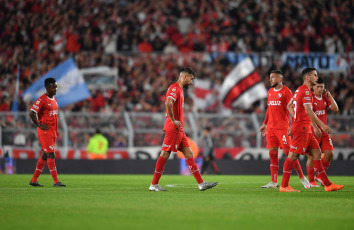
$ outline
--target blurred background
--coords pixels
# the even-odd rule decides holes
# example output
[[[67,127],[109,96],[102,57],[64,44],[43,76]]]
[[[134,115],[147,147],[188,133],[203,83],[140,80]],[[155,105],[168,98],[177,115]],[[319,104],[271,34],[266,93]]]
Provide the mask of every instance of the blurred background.
[[[262,86],[265,91],[269,89],[269,70],[280,69],[284,72],[284,84],[293,91],[302,84],[301,70],[306,67],[315,67],[338,104],[340,110],[337,114],[329,112],[328,124],[334,131],[332,138],[335,150],[334,160],[349,163],[343,174],[351,174],[350,168],[354,159],[354,12],[354,2],[349,0],[320,0],[304,1],[262,0],[176,1],[170,0],[132,1],[118,0],[30,1],[2,0],[0,7],[0,157],[9,156],[24,165],[27,159],[38,159],[40,147],[35,128],[27,114],[34,101],[25,97],[23,93],[33,84],[47,73],[69,59],[73,60],[89,92],[89,97],[62,107],[59,114],[59,135],[56,143],[57,159],[87,160],[86,146],[97,127],[109,141],[107,159],[138,159],[155,160],[161,149],[165,117],[164,108],[165,94],[169,85],[178,79],[178,66],[189,66],[198,74],[193,86],[185,91],[185,130],[188,136],[198,144],[204,127],[210,127],[215,146],[215,157],[221,162],[220,171],[227,160],[224,173],[250,173],[246,170],[227,169],[240,160],[263,161],[265,174],[269,167],[265,160],[269,159],[265,141],[257,132],[263,121],[266,109],[267,94],[252,92],[252,85],[243,89],[240,97],[227,109],[223,103],[222,95],[226,93],[223,84],[234,68],[242,66],[242,61],[250,57],[258,80],[254,83]],[[59,89],[70,91],[70,84],[58,81]],[[145,171],[136,170],[131,173],[153,172],[153,166]],[[29,172],[33,170],[35,163],[31,162]]]

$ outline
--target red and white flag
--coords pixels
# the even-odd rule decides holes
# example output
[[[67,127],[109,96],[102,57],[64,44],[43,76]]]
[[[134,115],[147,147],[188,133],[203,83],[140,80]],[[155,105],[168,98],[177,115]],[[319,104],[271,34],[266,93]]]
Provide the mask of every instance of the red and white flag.
[[[229,109],[233,107],[238,107],[246,109],[248,108],[256,101],[267,97],[267,91],[256,70],[253,64],[251,59],[248,57],[237,64],[232,71],[227,75],[222,84],[219,96],[220,101],[224,108]]]
[[[194,86],[194,106],[198,109],[207,109],[212,106],[216,103],[218,103],[217,96],[214,95],[212,87],[212,82],[208,79],[195,79],[193,84]]]

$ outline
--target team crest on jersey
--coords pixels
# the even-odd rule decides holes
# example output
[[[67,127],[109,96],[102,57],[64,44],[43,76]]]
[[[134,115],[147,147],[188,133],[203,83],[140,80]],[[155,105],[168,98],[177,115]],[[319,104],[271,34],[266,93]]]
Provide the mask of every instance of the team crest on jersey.
[[[176,88],[173,88],[172,91],[175,92],[176,90]]]
[[[40,101],[37,101],[36,104],[39,105],[40,103]]]
[[[278,97],[281,98],[282,96],[281,92],[280,94],[279,92]]]
[[[309,91],[306,91],[305,94],[308,95],[309,95]]]

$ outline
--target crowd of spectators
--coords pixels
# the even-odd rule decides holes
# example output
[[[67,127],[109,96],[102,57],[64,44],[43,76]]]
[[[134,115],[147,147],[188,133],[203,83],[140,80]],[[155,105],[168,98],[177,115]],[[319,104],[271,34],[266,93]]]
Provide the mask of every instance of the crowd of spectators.
[[[308,52],[345,53],[353,52],[354,22],[354,2],[349,0],[315,0],[311,1],[255,0],[186,1],[156,0],[144,1],[110,0],[40,1],[5,0],[0,2],[0,111],[10,111],[15,93],[15,83],[18,63],[20,67],[20,94],[40,77],[72,55],[79,68],[94,67],[103,65],[118,69],[119,77],[117,82],[118,90],[91,90],[92,98],[67,107],[62,110],[77,112],[98,112],[102,114],[118,113],[122,111],[149,112],[164,112],[165,93],[168,86],[176,80],[178,66],[188,65],[198,72],[198,77],[211,79],[214,91],[219,89],[225,76],[235,66],[221,57],[215,58],[211,63],[209,58],[176,58],[176,54],[188,54],[192,52],[285,52]],[[341,74],[327,73],[324,77],[328,88],[334,96],[343,115],[354,115],[354,76]],[[268,72],[270,68],[279,68],[284,71],[285,83],[293,92],[301,83],[299,71],[284,66],[274,62],[272,66],[260,66],[256,69],[268,88]],[[187,112],[195,109],[192,98],[193,90],[187,90],[184,107]],[[258,101],[249,110],[235,109],[237,113],[261,112],[261,107]],[[32,102],[25,102],[20,98],[19,111],[28,111]],[[198,110],[202,112],[219,112],[218,107],[210,110]]]

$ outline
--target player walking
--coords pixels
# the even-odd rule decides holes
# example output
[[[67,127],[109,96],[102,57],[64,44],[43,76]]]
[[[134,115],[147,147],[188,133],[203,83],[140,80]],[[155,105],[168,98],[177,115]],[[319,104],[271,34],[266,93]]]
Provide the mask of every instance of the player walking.
[[[329,91],[325,90],[324,81],[319,77],[316,84],[313,88],[314,89],[313,106],[313,111],[321,121],[325,124],[327,124],[327,108],[335,112],[339,112],[338,107],[336,102],[332,96]],[[324,153],[324,157],[321,160],[324,169],[326,172],[330,164],[331,160],[333,156],[333,145],[330,136],[321,129],[316,126],[314,127],[316,128],[312,127],[313,134],[314,133],[322,151]],[[322,180],[314,176],[314,170],[312,160],[312,158],[309,154],[307,162],[307,171],[309,180],[312,187],[319,187],[315,182],[315,180],[319,182],[323,185]]]
[[[193,158],[193,154],[189,146],[183,127],[183,120],[184,98],[183,88],[188,88],[188,86],[192,84],[195,77],[195,72],[189,68],[182,68],[179,72],[179,77],[178,81],[170,86],[167,91],[166,96],[165,108],[166,114],[166,120],[164,126],[165,137],[164,138],[162,147],[162,151],[157,161],[152,183],[149,188],[150,191],[167,191],[158,184],[164,170],[165,164],[171,153],[180,150],[184,154],[186,161],[188,167],[198,183],[198,187],[200,191],[212,188],[217,185],[217,182],[213,183],[210,183],[202,179],[200,172]]]
[[[37,133],[41,146],[41,156],[38,160],[34,174],[29,184],[31,186],[43,187],[37,180],[43,170],[46,163],[48,163],[48,167],[54,182],[54,187],[67,187],[59,181],[57,177],[57,172],[55,162],[55,141],[57,136],[58,126],[58,108],[57,101],[55,97],[57,90],[57,81],[53,78],[46,78],[45,81],[46,94],[44,94],[36,101],[32,107],[29,115],[33,122],[37,127]]]
[[[318,78],[316,68],[305,68],[302,72],[302,77],[305,83],[296,90],[292,101],[288,104],[292,103],[294,107],[292,114],[293,118],[293,122],[291,126],[291,132],[293,137],[290,148],[290,152],[283,166],[283,174],[282,183],[279,192],[301,192],[289,186],[289,181],[291,174],[291,170],[295,161],[298,159],[299,155],[304,155],[307,151],[311,157],[312,156],[314,168],[317,173],[317,177],[323,181],[325,187],[325,191],[333,191],[342,189],[345,186],[331,183],[328,178],[320,160],[321,156],[321,151],[318,143],[311,129],[311,122],[319,126],[324,132],[328,134],[332,133],[332,130],[319,119],[312,110],[313,96],[310,88],[315,85]]]
[[[286,156],[288,156],[290,145],[290,139],[288,135],[289,123],[289,113],[287,109],[287,106],[293,95],[289,88],[282,84],[283,74],[280,70],[274,70],[270,72],[270,78],[271,88],[268,92],[268,106],[265,119],[263,124],[259,130],[263,136],[266,135],[267,147],[269,149],[271,180],[272,181],[260,188],[274,188],[279,187],[277,180],[278,178],[279,161],[278,156],[278,148],[280,147],[284,152]],[[306,189],[310,189],[310,184],[306,178],[305,178],[298,160],[296,160],[293,167],[298,174],[301,182]]]

